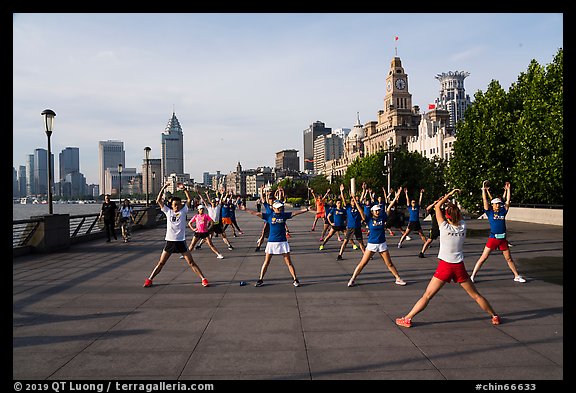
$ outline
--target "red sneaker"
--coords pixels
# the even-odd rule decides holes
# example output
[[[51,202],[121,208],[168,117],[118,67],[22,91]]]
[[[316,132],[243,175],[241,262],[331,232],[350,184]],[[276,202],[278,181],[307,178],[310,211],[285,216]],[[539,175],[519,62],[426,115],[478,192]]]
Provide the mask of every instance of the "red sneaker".
[[[202,278],[202,286],[207,287],[209,286],[208,280],[204,278],[203,280]]]
[[[144,287],[151,287],[153,283],[152,284],[152,280],[147,278],[147,280],[146,278],[143,286]]]
[[[494,315],[492,318],[492,324],[495,325],[499,325],[501,322],[501,320],[499,316],[498,315]]]
[[[406,318],[402,317],[403,318],[398,318],[396,319],[396,323],[399,327],[400,326],[408,328],[411,327],[411,319]]]

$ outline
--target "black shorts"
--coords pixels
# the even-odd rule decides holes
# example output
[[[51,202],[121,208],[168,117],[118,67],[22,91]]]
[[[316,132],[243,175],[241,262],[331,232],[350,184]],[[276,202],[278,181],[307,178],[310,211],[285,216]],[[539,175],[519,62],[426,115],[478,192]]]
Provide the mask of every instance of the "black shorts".
[[[429,239],[435,240],[436,239],[440,236],[440,232],[439,229],[430,229],[429,232]]]
[[[396,216],[395,216],[386,221],[385,226],[386,229],[389,229],[393,227],[400,229],[402,226],[402,222],[400,217]]]
[[[361,227],[356,227],[358,228],[347,228],[346,231],[345,239],[348,240],[350,240],[353,234],[354,236],[355,234],[355,238],[360,241],[363,241],[363,239]]]
[[[128,217],[121,217],[120,220],[121,224],[122,223],[128,222]]]
[[[324,224],[326,225],[330,225],[330,223],[327,217],[328,216],[324,216]]]
[[[419,221],[410,221],[408,225],[408,229],[412,230],[413,231],[421,231],[422,229],[421,225]]]
[[[200,239],[204,239],[210,236],[210,232],[195,232],[194,235],[194,237]]]
[[[223,232],[223,228],[222,223],[214,223],[209,232],[207,233],[211,233],[222,234]]]
[[[166,242],[165,246],[163,250],[171,254],[174,253],[185,253],[188,249],[186,243],[186,241],[166,241]]]
[[[335,225],[331,226],[332,229],[337,232],[338,231],[345,231],[346,229],[346,227],[344,226],[336,226]]]
[[[263,236],[264,238],[268,238],[269,237],[270,229],[270,225],[267,221],[264,225],[263,230]]]

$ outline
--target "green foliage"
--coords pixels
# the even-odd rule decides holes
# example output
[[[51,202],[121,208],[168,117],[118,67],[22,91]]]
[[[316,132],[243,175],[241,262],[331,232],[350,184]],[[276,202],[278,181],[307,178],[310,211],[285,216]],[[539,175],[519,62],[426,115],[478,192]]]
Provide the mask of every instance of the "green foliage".
[[[455,187],[463,189],[459,199],[463,206],[470,212],[480,212],[482,208],[480,188],[484,179],[490,182],[492,196],[501,195],[505,182],[510,181],[512,188],[513,203],[550,204],[563,204],[563,52],[560,48],[552,64],[542,67],[534,60],[530,63],[526,72],[520,74],[517,82],[512,85],[507,94],[496,81],[492,81],[485,93],[478,91],[475,95],[474,103],[466,112],[464,118],[457,126],[458,133],[448,171],[447,181],[449,188]]]

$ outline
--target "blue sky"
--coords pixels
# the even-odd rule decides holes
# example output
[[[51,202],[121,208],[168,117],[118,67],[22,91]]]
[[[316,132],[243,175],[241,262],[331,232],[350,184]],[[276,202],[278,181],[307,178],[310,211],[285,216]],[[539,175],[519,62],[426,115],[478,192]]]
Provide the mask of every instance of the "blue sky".
[[[440,86],[434,76],[447,71],[468,71],[464,87],[472,99],[478,90],[485,91],[491,80],[497,80],[506,91],[527,68],[532,58],[543,65],[551,63],[559,48],[563,48],[563,13],[418,13],[396,14],[374,13],[189,13],[185,14],[153,13],[53,13],[49,14],[17,13],[13,15],[13,166],[25,165],[26,155],[47,144],[41,112],[48,107],[57,113],[51,142],[58,172],[58,153],[67,146],[80,148],[80,169],[90,183],[98,183],[98,141],[111,139],[124,141],[127,167],[141,168],[145,145],[152,147],[151,158],[160,158],[161,135],[174,110],[184,131],[185,171],[199,182],[204,171],[227,173],[234,170],[239,160],[244,169],[274,165],[275,152],[285,149],[297,149],[302,162],[303,130],[317,120],[332,128],[353,128],[358,111],[362,123],[376,120],[378,110],[383,109],[386,75],[396,49],[408,77],[412,102],[424,112],[437,96]]]

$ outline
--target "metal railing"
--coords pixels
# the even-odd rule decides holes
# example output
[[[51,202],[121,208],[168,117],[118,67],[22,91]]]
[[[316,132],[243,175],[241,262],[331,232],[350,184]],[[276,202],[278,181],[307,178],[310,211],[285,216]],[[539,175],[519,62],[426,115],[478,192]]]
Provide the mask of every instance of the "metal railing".
[[[89,240],[98,234],[104,234],[104,225],[103,220],[98,219],[100,213],[91,213],[93,214],[73,215],[69,217],[70,238],[71,242],[75,242]],[[28,247],[30,241],[44,219],[43,216],[31,219],[19,220],[13,220],[13,249]],[[131,229],[136,230],[141,228],[143,220],[146,215],[147,209],[145,206],[135,206],[133,212],[135,217]],[[157,223],[165,222],[166,216],[157,208],[154,222]],[[116,221],[115,228],[119,231],[120,226],[119,215]]]

